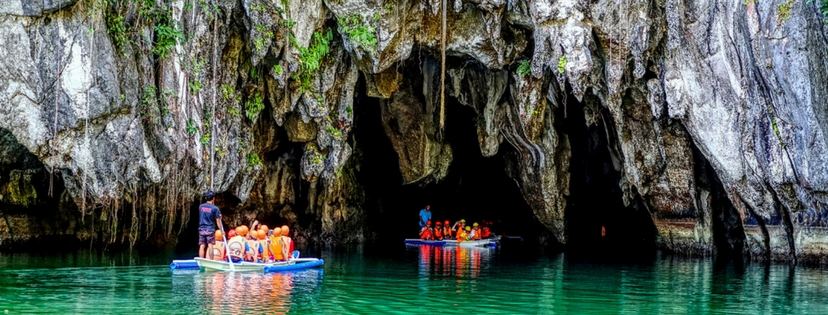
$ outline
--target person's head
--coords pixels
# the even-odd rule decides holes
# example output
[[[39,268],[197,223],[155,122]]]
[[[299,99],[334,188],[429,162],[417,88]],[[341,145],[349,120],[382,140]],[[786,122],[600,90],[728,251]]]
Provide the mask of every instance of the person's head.
[[[462,220],[461,218],[460,223],[461,226],[465,226],[466,221],[463,219]]]
[[[465,231],[471,231],[471,227],[467,226],[465,227]]]
[[[279,227],[275,227],[273,230],[273,236],[280,236],[281,234],[281,228]]]
[[[256,235],[256,239],[259,240],[264,240],[266,237],[267,232],[263,230],[259,230],[257,234]]]
[[[267,232],[269,231],[269,229],[267,225],[261,225],[259,229],[259,230],[263,230]]]
[[[216,230],[214,236],[216,240],[222,240],[222,235],[221,231],[217,230],[217,232]]]
[[[445,220],[444,222],[444,226],[448,226],[450,225],[450,221],[449,220]]]
[[[244,237],[248,235],[249,231],[248,227],[245,225],[241,225],[241,233],[239,233],[239,235]]]
[[[426,223],[427,226],[431,226],[432,224],[431,220],[428,220]]]
[[[290,231],[288,226],[287,225],[283,225],[281,228],[281,235],[286,236],[288,236]]]
[[[430,205],[426,205],[425,209],[429,211],[430,211]]]
[[[213,203],[215,195],[215,194],[212,190],[208,190],[205,194],[205,198],[207,202],[212,203]]]
[[[258,231],[254,230],[250,231],[249,234],[250,238],[255,240],[256,238],[257,240],[258,235]]]
[[[237,226],[234,231],[235,231],[235,234],[239,236],[243,236],[244,235],[244,231],[242,226]]]
[[[237,233],[236,233],[235,229],[231,229],[227,234],[227,237],[228,239],[236,236]]]
[[[477,228],[478,226],[479,228],[479,224],[476,222],[474,222],[473,225],[473,227]]]
[[[438,221],[436,223],[437,228],[438,227],[442,227],[442,222]]]

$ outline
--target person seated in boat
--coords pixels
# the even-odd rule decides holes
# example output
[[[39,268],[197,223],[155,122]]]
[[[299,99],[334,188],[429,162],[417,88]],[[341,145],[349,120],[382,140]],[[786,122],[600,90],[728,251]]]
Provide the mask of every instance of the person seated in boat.
[[[258,262],[262,252],[263,251],[256,239],[258,236],[259,232],[254,230],[249,232],[250,239],[247,240],[247,250],[248,248],[247,256],[245,260],[249,262]]]
[[[464,231],[466,221],[464,219],[460,219],[462,220],[455,222],[455,223],[452,227],[452,229],[457,231],[455,237],[455,238],[459,240],[461,239],[460,235],[462,231]]]
[[[213,251],[212,256],[213,260],[222,261],[226,261],[225,250],[225,240],[222,234],[218,229],[215,233],[216,244],[212,247]]]
[[[289,235],[290,230],[288,226],[284,224],[281,228],[281,233],[283,242],[283,246],[287,246],[287,251],[286,260],[290,260],[290,254],[294,252],[294,244],[291,237]]]
[[[491,232],[488,221],[484,221],[480,231],[481,231],[481,238],[485,239],[491,237]]]
[[[420,230],[420,234],[419,235],[421,240],[433,240],[433,230],[431,226],[431,220],[427,221],[425,226]]]
[[[443,239],[452,239],[454,238],[453,235],[454,234],[451,227],[450,226],[450,222],[449,220],[445,220],[443,225],[442,230]]]
[[[245,257],[248,250],[247,247],[247,243],[245,238],[243,235],[243,227],[239,226],[234,230],[236,235],[229,239],[228,241],[226,253],[231,259],[234,262],[238,262],[243,261]]]
[[[267,235],[268,231],[264,229],[260,229],[256,235],[257,237],[256,241],[260,249],[260,253],[257,258],[257,262],[258,261],[262,263],[266,263],[269,262],[270,255],[269,250]]]
[[[288,247],[284,245],[284,240],[281,234],[281,228],[277,227],[273,229],[273,234],[270,238],[269,247],[269,252],[271,256],[271,261],[278,262],[285,261],[288,256]]]
[[[469,240],[468,237],[469,235],[467,234],[471,231],[471,227],[466,226],[465,229],[459,229],[457,235],[457,242],[458,244],[465,241]]]
[[[482,238],[479,225],[476,221],[473,225],[472,230],[470,234],[470,239],[475,240],[479,240]]]
[[[260,231],[264,231],[265,232],[265,236],[268,237],[270,231],[267,225],[261,225],[259,228]]]
[[[438,221],[437,221],[433,230],[433,239],[436,240],[442,241],[444,239],[443,232],[442,222]]]

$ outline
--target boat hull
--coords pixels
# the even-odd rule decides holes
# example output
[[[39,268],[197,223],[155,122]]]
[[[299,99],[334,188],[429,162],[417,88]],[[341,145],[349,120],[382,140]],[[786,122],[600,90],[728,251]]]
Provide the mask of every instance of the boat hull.
[[[423,245],[440,246],[446,245],[446,241],[439,241],[415,239],[406,239],[404,240],[405,244],[419,245]]]
[[[324,265],[324,260],[320,259],[305,258],[303,259],[299,259],[290,264],[273,265],[265,267],[264,270],[265,273],[280,272],[299,270],[302,270],[316,267]]]
[[[232,264],[226,261],[218,261],[199,258],[194,258],[200,268],[205,270],[218,271],[229,271],[242,272],[263,271],[267,264],[245,263],[234,263]]]

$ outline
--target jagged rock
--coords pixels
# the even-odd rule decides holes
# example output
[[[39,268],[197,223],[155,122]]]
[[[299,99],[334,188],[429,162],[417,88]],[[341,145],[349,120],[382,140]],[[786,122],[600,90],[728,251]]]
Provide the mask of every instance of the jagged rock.
[[[9,207],[0,223],[0,245],[25,241],[34,236],[2,234],[37,224],[25,209],[46,205],[58,210],[42,217],[65,222],[43,227],[59,235],[134,241],[174,233],[186,219],[188,202],[209,187],[229,195],[221,197],[235,210],[234,223],[273,213],[298,226],[301,238],[363,240],[367,237],[335,233],[344,227],[357,231],[365,219],[363,189],[357,180],[359,148],[350,135],[354,126],[354,99],[364,82],[365,95],[381,98],[381,123],[398,157],[404,183],[425,184],[445,177],[454,156],[440,129],[440,49],[448,55],[446,91],[450,101],[472,107],[477,114],[478,141],[483,156],[498,156],[504,141],[515,149],[505,154],[508,169],[534,213],[560,243],[568,243],[566,211],[570,194],[571,137],[562,127],[580,115],[593,133],[601,126],[610,161],[607,172],[617,175],[623,206],[648,212],[641,218],[656,227],[659,247],[702,254],[746,251],[751,257],[790,260],[828,258],[824,236],[828,183],[825,136],[828,60],[824,54],[828,29],[815,6],[796,1],[788,20],[776,18],[774,1],[743,4],[739,1],[447,1],[447,44],[441,48],[441,1],[287,1],[264,0],[218,1],[216,8],[189,5],[180,0],[154,1],[181,36],[166,42],[167,58],[159,56],[160,35],[152,17],[142,16],[139,1],[121,1],[95,12],[84,0],[3,1],[0,8],[0,106],[0,203]],[[307,48],[330,31],[326,54],[312,68]],[[130,33],[123,35],[108,27],[108,16],[121,16]],[[52,198],[42,188],[53,167],[58,188]],[[520,60],[532,61],[530,75],[515,73]],[[354,33],[343,22],[365,27]]]

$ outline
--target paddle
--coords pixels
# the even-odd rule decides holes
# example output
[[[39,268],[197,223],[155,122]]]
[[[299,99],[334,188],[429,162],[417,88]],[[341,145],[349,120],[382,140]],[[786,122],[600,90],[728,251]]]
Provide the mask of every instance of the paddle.
[[[219,224],[220,229],[222,233],[222,237],[224,241],[225,250],[224,251],[227,258],[227,260],[230,266],[231,271],[235,271],[235,268],[228,252],[229,246],[229,245],[225,232],[223,228],[223,224]]]

